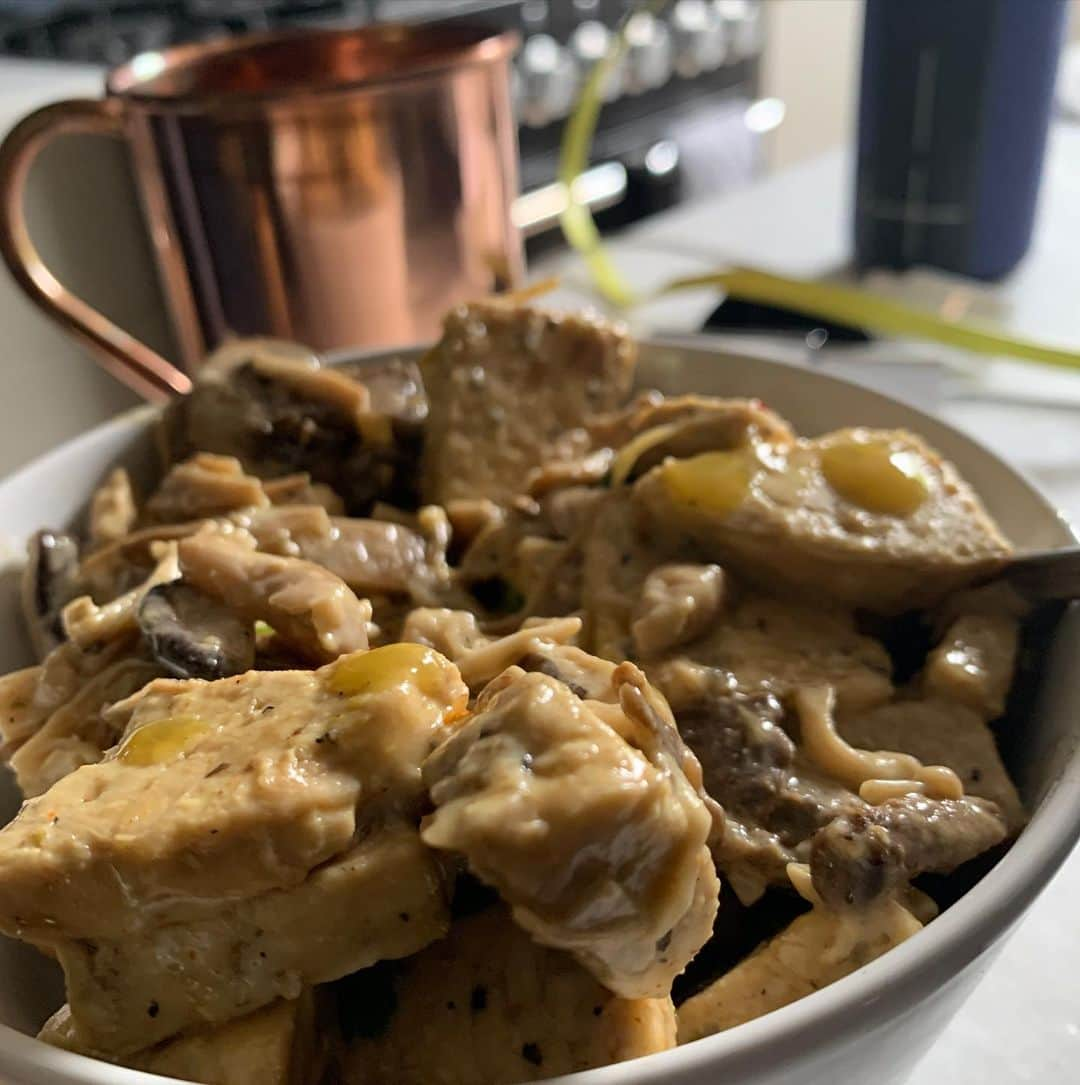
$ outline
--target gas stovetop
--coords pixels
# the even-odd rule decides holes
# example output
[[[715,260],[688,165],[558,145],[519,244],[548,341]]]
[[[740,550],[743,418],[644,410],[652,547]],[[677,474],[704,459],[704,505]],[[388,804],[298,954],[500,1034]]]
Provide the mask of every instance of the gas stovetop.
[[[347,28],[371,22],[466,19],[518,31],[523,41],[513,69],[514,102],[518,120],[522,187],[531,192],[551,183],[555,176],[562,126],[591,67],[608,52],[616,29],[638,4],[636,0],[0,0],[0,55],[114,66],[141,52],[239,34],[302,26]],[[758,0],[673,0],[661,8],[635,13],[627,27],[627,53],[608,84],[594,142],[594,161],[623,169],[596,177],[612,190],[602,198],[602,225],[608,228],[634,221],[687,197],[746,183],[757,169],[756,134],[742,121],[748,104],[756,97],[758,62],[765,34]]]
[[[316,0],[96,0],[3,0],[0,4],[0,52],[9,55],[115,65],[140,52],[186,42],[207,40],[228,35],[299,26],[359,25],[371,21],[411,20],[453,16],[496,14],[501,9],[517,9],[521,4],[512,0]]]

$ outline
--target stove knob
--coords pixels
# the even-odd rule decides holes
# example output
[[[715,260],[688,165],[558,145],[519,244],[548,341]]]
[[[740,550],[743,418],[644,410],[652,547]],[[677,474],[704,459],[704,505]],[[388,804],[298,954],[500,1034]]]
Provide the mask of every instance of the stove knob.
[[[578,88],[578,73],[577,64],[566,48],[550,35],[537,34],[528,38],[523,47],[518,66],[521,81],[520,116],[523,122],[532,127],[540,127],[566,116],[574,104]]]
[[[589,19],[578,25],[571,36],[569,44],[572,53],[584,77],[590,72],[593,67],[607,56],[614,43],[614,35],[605,24],[597,20]],[[625,74],[625,61],[620,60],[610,72],[603,88],[603,101],[612,101],[619,97],[622,91]]]
[[[725,21],[732,59],[738,60],[752,57],[761,51],[763,43],[763,24],[760,4],[751,0],[715,0],[714,7]]]
[[[692,78],[702,73],[715,70],[723,64],[727,50],[727,28],[724,18],[716,6],[703,0],[678,0],[671,13],[671,28],[674,45],[676,71],[683,77]]]
[[[628,20],[625,30],[627,49],[627,88],[631,94],[638,94],[661,87],[670,77],[672,70],[672,45],[670,32],[665,22],[647,12],[638,12]]]

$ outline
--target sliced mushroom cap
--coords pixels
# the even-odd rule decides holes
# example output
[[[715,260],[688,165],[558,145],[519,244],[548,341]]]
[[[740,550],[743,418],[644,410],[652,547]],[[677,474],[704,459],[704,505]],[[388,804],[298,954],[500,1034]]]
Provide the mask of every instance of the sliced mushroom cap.
[[[386,500],[401,507],[416,507],[416,467],[422,435],[422,395],[418,386],[398,404],[403,416],[381,411],[367,385],[340,369],[327,369],[289,359],[248,356],[241,351],[230,365],[198,381],[190,394],[175,400],[164,414],[161,435],[166,462],[171,464],[202,451],[236,457],[249,472],[265,480],[306,471],[315,482],[329,485],[340,495],[350,515],[365,515],[376,500]],[[387,390],[380,391],[379,401],[396,402]],[[409,377],[397,381],[411,387]]]
[[[681,459],[712,451],[727,451],[748,447],[763,449],[788,447],[793,441],[794,435],[784,422],[756,400],[716,400],[686,416],[656,423],[641,431],[619,448],[611,466],[611,481],[614,486],[633,481],[670,457]]]
[[[180,581],[156,586],[144,597],[138,611],[138,625],[154,657],[175,677],[214,680],[242,673],[253,668],[255,659],[255,640],[253,627],[222,604]]]
[[[28,543],[28,560],[22,578],[22,601],[24,616],[34,648],[40,658],[44,658],[64,637],[60,616],[61,607],[77,593],[76,585],[79,562],[78,543],[72,536],[65,533],[42,530],[33,535]]]

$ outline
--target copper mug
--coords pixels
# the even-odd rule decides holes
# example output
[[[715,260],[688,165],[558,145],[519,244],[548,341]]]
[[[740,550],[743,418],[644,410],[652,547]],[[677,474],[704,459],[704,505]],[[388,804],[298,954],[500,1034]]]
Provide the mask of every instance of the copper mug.
[[[509,66],[517,36],[468,26],[429,24],[267,34],[142,54],[108,74],[104,99],[60,101],[28,116],[12,130],[0,148],[0,254],[29,298],[76,336],[105,368],[147,398],[158,400],[190,390],[190,376],[209,349],[233,336],[266,335],[303,342],[317,348],[393,345],[431,338],[448,305],[517,283],[522,273],[522,242],[510,215],[517,188],[516,129],[511,109]],[[176,366],[63,287],[44,265],[27,230],[23,209],[26,180],[38,151],[56,135],[77,131],[119,136],[127,143],[181,358]]]

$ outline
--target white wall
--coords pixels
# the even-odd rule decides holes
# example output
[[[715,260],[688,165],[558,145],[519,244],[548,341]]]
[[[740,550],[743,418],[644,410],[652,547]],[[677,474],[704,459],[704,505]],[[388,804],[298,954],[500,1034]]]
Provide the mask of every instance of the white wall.
[[[783,99],[787,109],[785,121],[771,137],[769,164],[772,169],[786,166],[848,141],[853,133],[861,41],[863,0],[765,0],[767,40],[762,69],[762,94]]]

